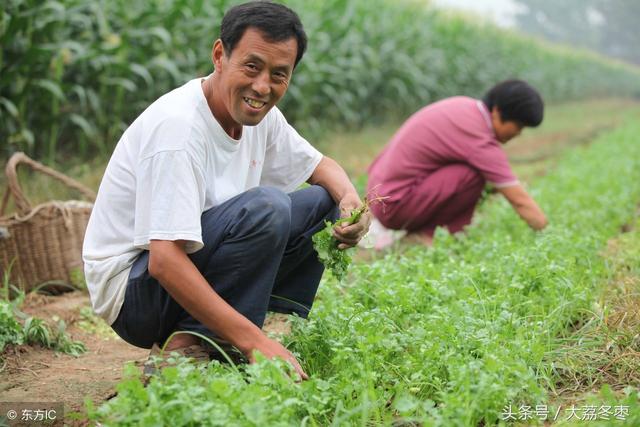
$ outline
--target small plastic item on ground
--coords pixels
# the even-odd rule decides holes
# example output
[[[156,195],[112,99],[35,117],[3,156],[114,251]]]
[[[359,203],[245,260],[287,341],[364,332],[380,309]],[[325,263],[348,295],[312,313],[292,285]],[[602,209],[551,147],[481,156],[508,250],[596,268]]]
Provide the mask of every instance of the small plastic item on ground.
[[[406,234],[406,230],[392,230],[385,227],[374,217],[371,222],[368,233],[358,244],[359,247],[380,251],[389,247],[403,238]]]

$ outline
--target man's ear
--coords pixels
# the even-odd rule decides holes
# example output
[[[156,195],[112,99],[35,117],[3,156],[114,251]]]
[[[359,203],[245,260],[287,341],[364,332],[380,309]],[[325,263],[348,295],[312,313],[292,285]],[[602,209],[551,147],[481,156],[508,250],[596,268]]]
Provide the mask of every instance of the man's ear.
[[[221,40],[217,39],[214,43],[212,50],[212,62],[214,66],[215,70],[220,71],[222,67],[222,59],[225,54],[224,48]]]

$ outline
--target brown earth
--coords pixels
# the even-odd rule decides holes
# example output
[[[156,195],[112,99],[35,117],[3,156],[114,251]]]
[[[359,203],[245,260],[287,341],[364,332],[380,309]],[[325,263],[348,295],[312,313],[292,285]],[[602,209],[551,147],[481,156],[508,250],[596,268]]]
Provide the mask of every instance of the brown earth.
[[[115,393],[115,384],[122,378],[124,363],[131,362],[141,364],[147,357],[149,351],[131,346],[113,334],[86,330],[80,327],[80,308],[90,306],[88,294],[80,292],[73,292],[58,296],[29,295],[21,310],[30,315],[47,320],[60,318],[65,321],[70,337],[85,344],[87,351],[83,355],[76,357],[60,353],[47,348],[27,346],[11,347],[3,355],[5,367],[0,374],[0,402],[64,402],[65,412],[82,410],[86,398],[100,403]]]

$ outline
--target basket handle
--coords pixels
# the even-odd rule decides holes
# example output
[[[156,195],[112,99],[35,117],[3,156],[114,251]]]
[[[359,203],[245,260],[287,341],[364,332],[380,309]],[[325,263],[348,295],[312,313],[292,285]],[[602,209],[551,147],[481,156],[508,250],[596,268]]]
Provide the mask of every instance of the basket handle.
[[[4,215],[5,209],[8,203],[9,195],[13,196],[17,211],[22,215],[27,215],[32,208],[30,202],[25,196],[19,183],[16,169],[19,164],[23,163],[28,165],[34,170],[44,173],[63,183],[69,187],[77,190],[81,193],[88,199],[94,203],[96,195],[93,191],[71,178],[44,165],[30,158],[22,152],[16,152],[9,160],[6,166],[5,172],[7,179],[8,188],[3,198],[0,210],[0,216]]]

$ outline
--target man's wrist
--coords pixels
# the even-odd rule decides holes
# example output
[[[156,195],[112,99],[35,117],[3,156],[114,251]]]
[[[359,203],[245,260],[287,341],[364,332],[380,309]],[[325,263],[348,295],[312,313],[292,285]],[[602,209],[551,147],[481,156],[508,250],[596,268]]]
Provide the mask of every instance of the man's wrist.
[[[266,337],[262,331],[254,324],[249,322],[250,325],[234,335],[232,342],[232,344],[246,356],[249,357],[253,351],[255,349],[259,347],[259,343]]]
[[[352,210],[357,208],[361,206],[362,202],[358,194],[354,191],[355,192],[350,192],[344,195],[340,201],[339,206],[341,210]]]

